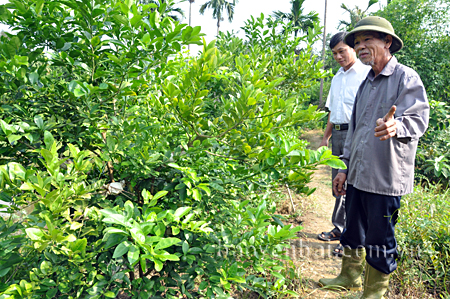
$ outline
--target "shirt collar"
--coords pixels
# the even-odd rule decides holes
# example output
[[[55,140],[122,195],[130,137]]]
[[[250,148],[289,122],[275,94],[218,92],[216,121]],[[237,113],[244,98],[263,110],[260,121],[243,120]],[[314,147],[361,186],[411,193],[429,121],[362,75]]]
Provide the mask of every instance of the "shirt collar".
[[[362,67],[364,66],[360,60],[358,59],[356,59],[355,63],[346,71],[345,72],[343,67],[340,67],[340,68],[336,74],[343,73],[348,73],[352,71],[358,73],[363,69]]]
[[[393,74],[397,64],[398,64],[398,61],[395,56],[392,56],[391,58],[383,69],[380,73],[379,75],[387,76],[391,76]],[[368,74],[368,80],[369,78],[372,82],[374,79],[375,75],[373,69],[371,69]]]

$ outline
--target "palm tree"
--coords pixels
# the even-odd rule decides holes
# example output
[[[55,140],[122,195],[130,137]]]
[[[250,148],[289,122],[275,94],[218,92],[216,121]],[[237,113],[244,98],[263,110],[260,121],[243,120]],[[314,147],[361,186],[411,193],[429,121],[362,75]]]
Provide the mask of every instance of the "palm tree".
[[[365,17],[366,17],[366,13],[370,7],[374,4],[379,2],[379,0],[370,0],[368,5],[366,9],[364,11],[357,6],[356,7],[352,9],[348,8],[345,4],[341,3],[341,8],[342,8],[350,14],[350,22],[345,21],[340,19],[339,23],[338,28],[341,28],[341,26],[347,31],[351,31],[359,20],[360,20]]]
[[[235,6],[238,1],[238,0],[229,1],[225,0],[211,0],[203,4],[200,8],[200,14],[204,15],[203,14],[207,7],[213,9],[213,18],[218,20],[217,21],[217,35],[219,35],[220,24],[220,21],[224,21],[223,17],[225,13],[225,11],[228,15],[228,20],[231,22],[233,18],[234,14],[234,10]]]
[[[298,31],[306,32],[310,28],[314,28],[314,23],[319,20],[318,14],[315,12],[311,12],[306,15],[302,14],[304,9],[302,6],[305,0],[292,0],[291,3],[292,3],[291,12],[286,13],[279,11],[273,11],[273,15],[277,20],[288,21],[293,23],[293,27],[294,26],[298,28],[294,30],[295,37],[297,37]]]

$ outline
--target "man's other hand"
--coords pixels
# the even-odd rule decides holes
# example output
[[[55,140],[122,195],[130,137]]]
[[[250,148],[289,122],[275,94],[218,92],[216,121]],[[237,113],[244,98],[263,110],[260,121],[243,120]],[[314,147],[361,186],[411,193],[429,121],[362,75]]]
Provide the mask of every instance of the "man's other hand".
[[[395,136],[396,136],[397,123],[396,122],[394,118],[394,115],[396,110],[396,106],[395,105],[391,107],[389,111],[383,118],[379,118],[376,122],[375,132],[375,137],[380,137],[380,141],[386,140]]]
[[[332,183],[333,183],[333,191],[336,196],[343,195],[347,194],[344,188],[344,184],[346,180],[347,175],[344,173],[338,173],[334,179]]]

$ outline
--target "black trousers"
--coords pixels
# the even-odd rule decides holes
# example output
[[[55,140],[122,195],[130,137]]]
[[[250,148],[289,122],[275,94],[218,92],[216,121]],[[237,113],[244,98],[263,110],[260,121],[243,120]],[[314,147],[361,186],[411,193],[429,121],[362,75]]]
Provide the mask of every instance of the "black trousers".
[[[401,196],[388,196],[366,192],[356,189],[351,185],[347,185],[346,196],[346,227],[341,237],[341,245],[354,249],[364,247],[366,250],[366,261],[374,268],[381,272],[388,274],[394,271],[397,267],[396,260],[398,256],[397,247],[397,243],[395,239],[395,232],[394,228],[397,221],[400,204]]]

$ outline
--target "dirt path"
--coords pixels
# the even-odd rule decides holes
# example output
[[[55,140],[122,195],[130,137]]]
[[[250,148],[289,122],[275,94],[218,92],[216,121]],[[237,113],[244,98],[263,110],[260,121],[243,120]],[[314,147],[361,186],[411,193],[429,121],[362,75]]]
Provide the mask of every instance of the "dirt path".
[[[297,291],[301,293],[301,298],[359,298],[360,293],[350,292],[339,292],[321,289],[317,283],[320,278],[325,277],[333,277],[339,274],[341,263],[341,258],[335,257],[330,253],[338,243],[338,241],[330,242],[324,242],[317,239],[317,235],[321,232],[326,231],[330,231],[333,227],[330,219],[334,208],[334,198],[331,193],[331,168],[327,166],[320,166],[318,170],[314,173],[312,182],[308,186],[315,187],[316,191],[310,197],[303,197],[296,195],[293,198],[297,210],[301,211],[295,220],[302,223],[303,228],[299,234],[299,239],[292,242],[290,255],[302,278],[302,284]],[[323,132],[318,130],[314,130],[303,133],[302,137],[310,142],[309,148],[313,149],[317,149],[322,137]]]

